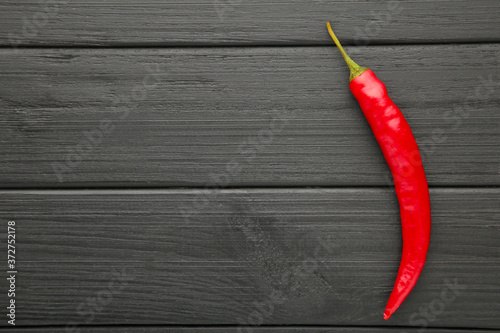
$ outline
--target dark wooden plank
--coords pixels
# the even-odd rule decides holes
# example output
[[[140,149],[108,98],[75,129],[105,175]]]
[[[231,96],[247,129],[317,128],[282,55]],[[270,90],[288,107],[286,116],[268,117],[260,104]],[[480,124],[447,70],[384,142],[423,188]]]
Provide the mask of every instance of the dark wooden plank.
[[[363,0],[341,1],[297,1],[219,0],[165,1],[146,2],[135,0],[116,0],[96,1],[89,5],[87,1],[67,0],[54,0],[49,7],[44,4],[50,1],[23,0],[5,0],[0,2],[0,44],[5,45],[115,46],[120,45],[243,45],[255,44],[270,45],[326,44],[330,42],[325,26],[326,21],[333,21],[337,30],[345,43],[357,44],[376,43],[466,42],[477,41],[487,42],[500,41],[500,32],[498,28],[500,21],[500,3],[495,0],[387,1]]]
[[[388,328],[349,327],[333,327],[329,328],[307,327],[254,327],[246,329],[242,327],[239,331],[237,327],[201,327],[195,328],[191,327],[151,326],[135,326],[131,327],[121,326],[117,327],[113,326],[97,327],[92,327],[78,326],[78,332],[87,333],[103,333],[124,332],[122,333],[136,332],[140,333],[144,332],[193,333],[198,333],[202,332],[215,333],[238,333],[242,332],[269,333],[360,333],[388,333]],[[28,333],[47,332],[47,329],[55,333],[62,332],[69,333],[65,327],[49,327],[47,328],[18,328],[15,332],[24,333]],[[390,329],[390,333],[420,333],[420,328],[399,328],[395,327]],[[457,329],[441,329],[429,328],[424,330],[427,333],[457,333]],[[479,329],[461,329],[459,333],[483,333],[486,331]],[[486,332],[500,332],[497,330],[489,330]]]
[[[337,49],[333,46],[309,48],[211,48],[167,49],[26,49],[18,53],[8,49],[0,51],[0,104],[3,114],[0,124],[0,153],[3,157],[0,184],[5,187],[114,186],[203,186],[214,182],[218,186],[312,186],[389,185],[390,173],[376,142],[355,100],[348,89],[348,71]],[[424,164],[431,185],[500,185],[500,144],[499,117],[500,93],[500,46],[496,44],[481,45],[419,46],[348,48],[359,62],[372,68],[386,84],[392,97],[404,112],[422,149]]]
[[[397,201],[391,189],[283,189],[225,190],[207,198],[198,190],[4,191],[0,193],[0,215],[2,221],[16,220],[18,325],[115,324],[159,324],[228,325],[253,324],[395,326],[437,327],[500,328],[499,310],[500,284],[499,208],[500,189],[432,189],[431,194],[433,217],[432,241],[425,270],[413,292],[390,321],[383,321],[382,313],[393,284],[399,263],[401,240]],[[205,198],[208,202],[187,220],[181,209]],[[0,290],[6,290],[6,280],[1,278]]]

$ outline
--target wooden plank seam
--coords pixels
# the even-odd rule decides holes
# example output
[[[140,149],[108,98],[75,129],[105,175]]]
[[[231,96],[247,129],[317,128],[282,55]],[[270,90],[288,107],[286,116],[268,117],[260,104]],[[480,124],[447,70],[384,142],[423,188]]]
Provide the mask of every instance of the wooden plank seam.
[[[226,188],[231,182],[235,178],[242,173],[243,169],[257,157],[257,154],[265,150],[266,146],[271,144],[275,139],[276,136],[281,134],[288,125],[290,121],[297,117],[296,113],[286,109],[280,110],[275,109],[271,111],[271,118],[268,124],[253,135],[249,136],[238,145],[236,157],[226,162],[223,169],[218,174],[210,173],[202,191],[196,193],[192,200],[192,202],[189,206],[183,203],[179,204],[179,210],[186,224],[190,222],[193,214],[198,214],[204,210],[220,194],[220,190]]]
[[[348,25],[362,27],[356,31],[352,30],[347,34],[346,43],[355,44],[369,40],[394,44],[410,41],[418,43],[425,42],[495,42],[499,40],[497,31],[498,17],[494,15],[498,10],[498,3],[493,0],[476,0],[473,5],[466,1],[445,1],[431,2],[423,0],[411,1],[365,1],[319,0],[308,4],[295,1],[265,2],[245,0],[196,0],[187,4],[163,1],[146,4],[138,0],[101,1],[90,7],[83,2],[58,0],[54,1],[40,0],[37,8],[32,1],[10,1],[0,4],[0,19],[4,35],[0,34],[0,39],[4,46],[9,44],[14,47],[39,45],[104,46],[133,44],[138,45],[218,45],[226,44],[267,45],[325,45],[327,39],[323,21],[330,19],[344,26]],[[192,22],[196,22],[204,27],[203,32]],[[381,28],[385,30],[384,35],[378,35]]]
[[[24,39],[34,38],[38,35],[39,29],[43,28],[48,24],[50,20],[55,20],[58,16],[61,5],[68,5],[68,0],[52,0],[48,1],[42,0],[37,2],[40,8],[32,14],[30,18],[23,17],[21,31],[20,29],[21,36],[10,33],[8,35],[8,40],[11,46],[17,53],[18,47]]]
[[[371,19],[366,21],[363,27],[357,26],[354,27],[354,47],[346,48],[351,56],[355,55],[363,51],[358,46],[368,46],[372,43],[370,41],[380,36],[383,31],[383,29],[393,23],[395,17],[402,13],[404,9],[407,10],[402,3],[394,0],[387,0],[380,3],[384,6],[384,10],[380,12],[370,11],[370,15]],[[326,2],[325,0],[321,0],[320,3]],[[334,25],[336,23],[330,22]],[[325,36],[327,34],[325,29]],[[327,39],[330,41],[329,36]]]
[[[371,19],[367,21],[363,27],[356,26],[354,29],[355,34],[354,39],[354,46],[366,46],[370,44],[370,39],[373,39],[379,36],[382,32],[384,27],[389,25],[394,22],[394,17],[402,13],[405,7],[402,3],[394,0],[386,0],[380,4],[384,6],[384,10],[380,12],[370,11]],[[214,8],[218,16],[221,23],[224,23],[229,14],[238,10],[238,7],[244,0],[214,0]],[[351,55],[361,51],[356,47],[348,50]],[[324,0],[319,0],[316,4],[323,4],[327,2]],[[325,36],[327,35],[325,31]]]

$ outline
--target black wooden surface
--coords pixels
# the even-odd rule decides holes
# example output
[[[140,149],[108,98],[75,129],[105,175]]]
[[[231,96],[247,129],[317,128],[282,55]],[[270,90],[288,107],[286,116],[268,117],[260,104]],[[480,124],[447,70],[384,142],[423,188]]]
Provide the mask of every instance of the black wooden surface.
[[[0,156],[0,219],[6,230],[8,220],[16,220],[18,273],[17,284],[17,329],[21,332],[331,332],[425,332],[434,333],[496,331],[500,328],[500,246],[500,130],[499,101],[500,79],[500,2],[491,0],[467,1],[199,1],[32,1],[0,1]],[[433,226],[428,262],[414,291],[388,322],[381,318],[398,269],[401,247],[401,231],[398,206],[387,166],[367,124],[348,89],[348,70],[325,30],[328,19],[355,60],[375,71],[404,113],[421,148],[431,190]],[[0,306],[7,306],[7,279],[1,278]],[[10,331],[4,312],[0,330]],[[0,237],[1,248],[6,249],[6,237]]]
[[[293,0],[268,1],[250,0],[193,0],[188,2],[167,0],[148,2],[137,0],[94,1],[90,3],[79,0],[52,0],[53,4],[46,6],[38,4],[38,0],[2,0],[0,4],[0,44],[19,46],[97,46],[222,45],[325,45],[330,43],[325,32],[325,21],[335,22],[335,29],[347,44],[357,43],[361,45],[380,43],[402,44],[413,43],[494,42],[500,41],[499,20],[500,3],[495,0],[414,0],[410,1],[322,0],[305,1]],[[47,20],[40,13],[46,13]]]
[[[257,189],[225,190],[215,196],[205,197],[200,190],[113,190],[17,191],[2,192],[1,218],[16,216],[18,220],[20,288],[17,298],[22,321],[30,325],[65,324],[69,322],[99,324],[238,324],[240,319],[249,322],[249,314],[260,308],[265,324],[358,325],[362,326],[418,324],[424,317],[415,305],[426,307],[449,292],[449,284],[458,285],[455,297],[429,326],[490,327],[500,328],[496,317],[499,310],[500,284],[497,278],[499,259],[499,197],[497,189],[431,189],[433,217],[432,241],[425,273],[395,318],[389,322],[383,320],[380,314],[397,272],[401,242],[397,203],[392,189]],[[108,283],[117,279],[123,286],[92,319],[80,305],[108,290]],[[210,202],[188,217],[180,213],[184,204],[206,197]],[[274,293],[280,296],[271,309],[268,305]]]
[[[12,144],[0,146],[6,164],[0,182],[8,187],[139,186],[199,186],[213,181],[211,175],[223,174],[227,163],[237,162],[241,170],[228,178],[226,186],[345,186],[388,185],[389,170],[367,123],[347,87],[348,70],[334,47],[292,48],[266,48],[61,50],[0,50],[1,98],[0,105],[6,113],[0,138]],[[404,112],[420,145],[430,185],[499,185],[500,143],[498,139],[500,95],[500,47],[496,44],[471,45],[366,47],[358,60],[376,71]],[[109,131],[100,130],[102,121],[110,122]]]

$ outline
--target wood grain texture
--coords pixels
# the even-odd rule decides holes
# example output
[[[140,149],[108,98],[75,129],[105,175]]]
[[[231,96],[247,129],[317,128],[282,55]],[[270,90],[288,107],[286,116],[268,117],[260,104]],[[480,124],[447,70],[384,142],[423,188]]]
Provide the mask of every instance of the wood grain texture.
[[[332,1],[323,0],[307,1],[209,0],[144,2],[136,0],[112,0],[88,2],[76,0],[54,0],[50,6],[44,6],[45,1],[27,0],[5,0],[0,2],[0,41],[1,45],[74,46],[114,46],[133,45],[137,46],[182,45],[301,45],[323,45],[330,42],[325,26],[326,21],[335,22],[335,28],[345,43],[363,45],[370,43],[496,42],[500,39],[499,22],[500,3],[495,0],[477,0],[473,1],[459,0],[376,1],[372,0]]]
[[[267,333],[387,333],[387,328],[348,327],[333,327],[329,328],[307,327],[253,327],[246,330],[243,327],[239,332],[237,327],[228,327],[224,326],[218,327],[209,327],[195,328],[191,327],[151,326],[131,326],[133,327],[120,326],[92,327],[78,326],[79,332],[88,333],[111,333],[115,332],[132,333],[136,333],[150,332],[155,333],[159,332],[176,333],[227,333],[244,332]],[[66,327],[57,327],[51,326],[40,328],[24,328],[16,329],[16,332],[23,333],[30,333],[47,332],[50,328],[50,332],[62,332],[67,333]],[[420,328],[399,328],[395,327],[390,329],[390,333],[419,333]],[[426,328],[425,333],[457,333],[457,329],[444,329]],[[486,330],[465,329],[461,329],[459,333],[484,333]],[[486,332],[500,332],[497,330],[489,330]]]
[[[4,187],[197,186],[214,185],[219,187],[236,186],[390,186],[390,173],[371,131],[348,87],[348,69],[334,46],[307,48],[196,48],[162,49],[29,49],[18,51],[0,50],[0,105],[3,115],[0,121],[0,154],[4,156],[0,184]],[[361,63],[373,69],[386,84],[393,99],[402,109],[420,146],[428,179],[432,186],[500,185],[500,115],[500,46],[496,44],[434,46],[350,47],[348,51]]]
[[[401,231],[395,194],[391,189],[283,189],[226,190],[207,197],[199,190],[129,190],[1,191],[0,196],[0,220],[16,220],[18,273],[17,284],[18,325],[114,324],[131,325],[159,324],[212,325],[252,323],[295,325],[407,326],[500,328],[499,311],[500,284],[499,279],[500,191],[500,189],[431,189],[433,217],[432,239],[426,266],[417,286],[389,323],[382,319],[382,313],[396,276],[401,250]],[[185,220],[182,208],[204,199],[208,202]],[[432,308],[428,321],[421,312]],[[2,278],[0,288],[6,290],[6,280]]]

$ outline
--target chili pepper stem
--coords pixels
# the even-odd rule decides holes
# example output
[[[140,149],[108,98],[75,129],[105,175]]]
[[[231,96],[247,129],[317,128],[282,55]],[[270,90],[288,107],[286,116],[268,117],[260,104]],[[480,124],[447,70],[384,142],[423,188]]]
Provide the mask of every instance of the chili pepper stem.
[[[368,68],[360,66],[353,61],[347,54],[333,31],[331,27],[330,22],[327,22],[327,27],[330,35],[333,40],[343,56],[350,70],[350,81],[351,81],[356,77],[360,75],[365,71],[369,69]]]

